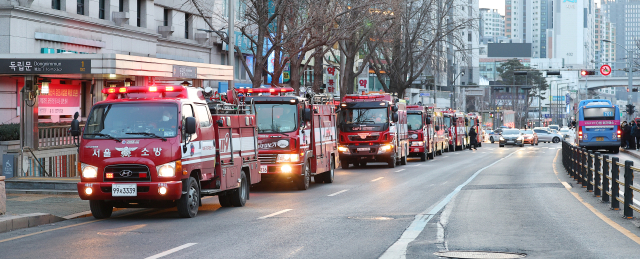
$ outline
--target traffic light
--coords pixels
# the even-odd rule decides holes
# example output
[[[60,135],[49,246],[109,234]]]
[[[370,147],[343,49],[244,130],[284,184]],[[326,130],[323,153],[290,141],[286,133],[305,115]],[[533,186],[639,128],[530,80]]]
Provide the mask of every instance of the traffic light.
[[[491,119],[492,118],[494,118],[494,114],[492,111],[490,114]]]
[[[627,104],[626,107],[626,113],[630,115],[633,115],[635,112],[635,106],[632,104]]]
[[[595,75],[595,70],[581,70],[580,73],[583,76],[591,75]]]

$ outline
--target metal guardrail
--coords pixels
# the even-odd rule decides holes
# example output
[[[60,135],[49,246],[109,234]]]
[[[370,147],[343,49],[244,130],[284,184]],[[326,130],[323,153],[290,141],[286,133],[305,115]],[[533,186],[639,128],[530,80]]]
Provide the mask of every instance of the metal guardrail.
[[[72,147],[74,146],[73,139],[69,131],[71,125],[62,125],[58,126],[48,126],[38,127],[39,137],[38,145],[38,149],[46,148]],[[81,125],[81,133],[84,129],[84,125]]]
[[[634,171],[640,173],[640,168],[633,167],[633,161],[626,160],[621,164],[618,157],[609,158],[609,155],[602,155],[598,152],[589,151],[586,149],[575,146],[563,140],[562,145],[562,162],[565,169],[579,184],[589,192],[594,192],[595,197],[601,197],[602,202],[610,202],[611,209],[616,210],[620,210],[620,203],[623,203],[623,214],[625,218],[633,218],[633,211],[640,212],[640,207],[634,205],[633,201],[634,191],[640,192],[640,189],[633,186]],[[620,169],[623,168],[623,173],[624,181],[620,181]],[[624,189],[621,195],[621,185]]]
[[[24,149],[24,160],[18,168],[17,172],[15,172],[14,176],[19,177],[56,177],[60,178],[79,177],[79,174],[76,163],[77,159],[77,148],[74,146],[67,148],[59,148],[43,150],[31,150],[27,148]],[[20,154],[20,149],[15,150],[9,150],[8,153]]]

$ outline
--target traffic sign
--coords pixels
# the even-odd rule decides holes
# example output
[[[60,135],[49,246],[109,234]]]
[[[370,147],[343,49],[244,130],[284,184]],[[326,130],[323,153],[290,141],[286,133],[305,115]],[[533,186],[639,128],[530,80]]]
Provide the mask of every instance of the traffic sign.
[[[604,65],[602,65],[600,69],[600,73],[604,76],[606,76],[610,75],[612,70],[610,66],[606,64]]]

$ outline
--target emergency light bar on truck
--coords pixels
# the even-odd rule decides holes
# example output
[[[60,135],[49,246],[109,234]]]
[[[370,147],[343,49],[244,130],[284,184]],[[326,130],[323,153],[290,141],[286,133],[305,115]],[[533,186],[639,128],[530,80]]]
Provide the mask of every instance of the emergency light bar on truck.
[[[294,89],[290,87],[275,88],[271,87],[273,88],[244,88],[236,89],[237,92],[240,93],[248,94],[253,93],[271,93],[272,95],[276,95],[279,93],[294,92]]]
[[[103,94],[117,94],[136,93],[140,93],[161,92],[159,93],[166,92],[180,92],[184,90],[184,86],[155,86],[144,87],[113,87],[101,89]]]

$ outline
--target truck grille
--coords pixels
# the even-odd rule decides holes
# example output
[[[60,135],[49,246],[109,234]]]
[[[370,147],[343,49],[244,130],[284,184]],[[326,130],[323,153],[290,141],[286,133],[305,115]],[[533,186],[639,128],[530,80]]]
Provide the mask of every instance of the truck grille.
[[[147,166],[143,165],[111,165],[104,168],[104,181],[107,182],[150,182],[151,179],[149,170]],[[107,178],[107,173],[112,173],[114,178]]]
[[[276,163],[277,155],[278,154],[258,154],[258,158],[261,164],[274,164]]]
[[[379,136],[373,135],[366,136],[365,138],[361,138],[360,136],[356,135],[352,135],[348,136],[350,141],[373,141],[378,140]]]

